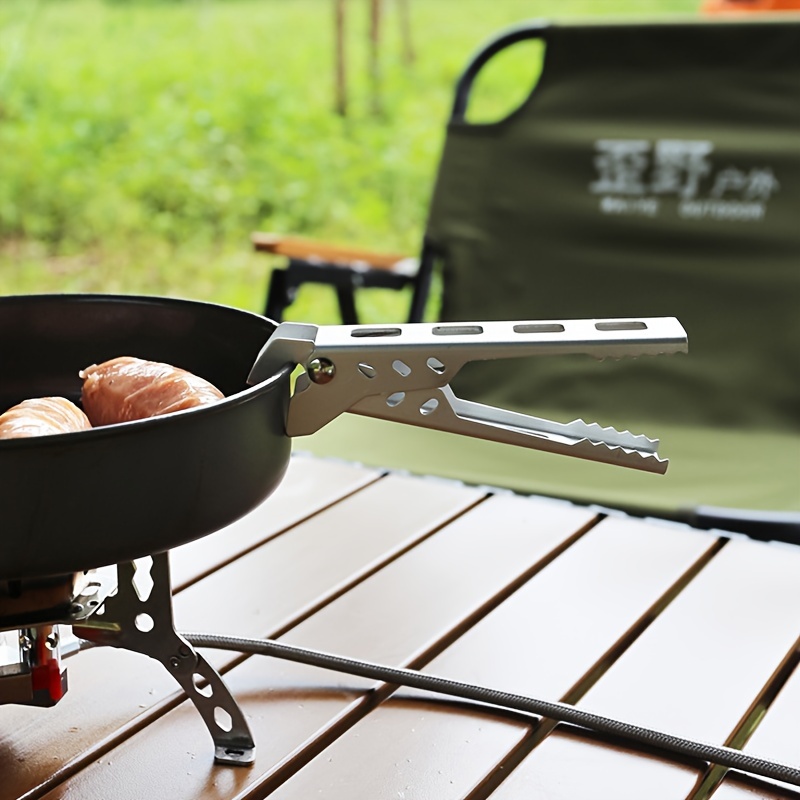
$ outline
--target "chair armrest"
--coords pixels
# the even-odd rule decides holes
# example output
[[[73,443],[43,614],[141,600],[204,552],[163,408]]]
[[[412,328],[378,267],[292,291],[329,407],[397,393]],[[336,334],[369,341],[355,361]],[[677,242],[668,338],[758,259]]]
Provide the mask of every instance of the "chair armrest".
[[[316,241],[298,237],[269,233],[256,232],[251,235],[251,240],[256,251],[267,252],[299,260],[318,260],[327,264],[350,266],[357,264],[384,270],[393,270],[403,262],[408,261],[408,256],[401,254],[380,252]]]

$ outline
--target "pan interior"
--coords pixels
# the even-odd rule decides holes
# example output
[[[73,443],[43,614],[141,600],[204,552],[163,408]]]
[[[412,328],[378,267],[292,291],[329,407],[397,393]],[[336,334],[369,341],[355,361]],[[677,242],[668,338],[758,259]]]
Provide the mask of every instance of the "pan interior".
[[[123,355],[169,363],[203,377],[229,396],[247,388],[246,378],[259,351],[275,327],[274,323],[255,315],[222,306],[196,302],[165,299],[88,295],[0,298],[0,362],[3,368],[0,383],[0,411],[30,397],[58,395],[77,401],[80,396],[81,382],[78,371],[90,365]]]

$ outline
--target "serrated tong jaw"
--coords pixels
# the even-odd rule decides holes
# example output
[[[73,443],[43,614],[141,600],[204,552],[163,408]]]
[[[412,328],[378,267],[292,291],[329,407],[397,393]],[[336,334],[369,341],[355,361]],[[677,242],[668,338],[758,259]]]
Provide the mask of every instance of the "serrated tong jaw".
[[[297,379],[287,418],[287,435],[296,436],[313,433],[345,411],[392,421],[652,472],[665,473],[669,461],[658,456],[658,440],[579,420],[562,423],[459,399],[453,392],[448,382],[469,361],[516,357],[583,353],[602,359],[687,352],[687,334],[675,318],[622,319],[389,325],[385,326],[320,326],[282,322],[259,355],[248,382],[261,383],[289,362],[306,369]]]

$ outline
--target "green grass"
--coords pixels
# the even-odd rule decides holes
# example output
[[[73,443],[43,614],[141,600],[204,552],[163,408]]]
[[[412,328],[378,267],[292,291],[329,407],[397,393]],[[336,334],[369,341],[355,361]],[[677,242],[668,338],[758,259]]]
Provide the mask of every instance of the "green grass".
[[[0,7],[0,292],[5,294],[62,291],[141,292],[208,299],[258,310],[262,305],[270,259],[250,253],[248,237],[252,229],[283,231],[415,254],[418,249],[455,80],[470,54],[495,31],[525,19],[696,14],[696,0],[561,0],[558,4],[525,0],[411,0],[415,64],[403,63],[396,4],[387,1],[381,68],[381,114],[374,115],[367,71],[367,2],[348,2],[349,115],[343,119],[333,113],[332,0],[201,0],[178,2],[87,0],[5,0]],[[484,80],[476,114],[494,114],[520,99],[519,86],[533,79],[538,61],[529,56],[512,58]],[[303,292],[292,316],[326,322],[337,318],[331,296],[322,290]],[[365,318],[403,317],[405,300],[385,291],[363,301]]]

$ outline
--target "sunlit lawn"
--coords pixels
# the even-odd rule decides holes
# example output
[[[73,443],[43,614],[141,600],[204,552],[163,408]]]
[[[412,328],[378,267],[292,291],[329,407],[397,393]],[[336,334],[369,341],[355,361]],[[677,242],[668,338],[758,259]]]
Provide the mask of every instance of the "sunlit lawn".
[[[382,49],[379,115],[373,114],[367,66],[367,0],[350,0],[348,25],[349,115],[343,119],[333,113],[332,0],[245,0],[165,2],[81,0],[5,0],[0,7],[0,293],[64,291],[138,292],[210,299],[258,311],[262,307],[269,260],[251,253],[247,237],[252,229],[286,231],[414,254],[418,249],[454,82],[470,54],[497,30],[523,19],[696,14],[695,0],[491,0],[410,0],[416,62],[403,61],[396,3],[386,0]],[[537,64],[531,59],[501,69],[483,100],[491,108],[516,96],[534,76]],[[326,290],[303,292],[291,315],[323,322],[335,321],[335,305]],[[362,301],[365,318],[404,317],[406,299],[384,292]]]

